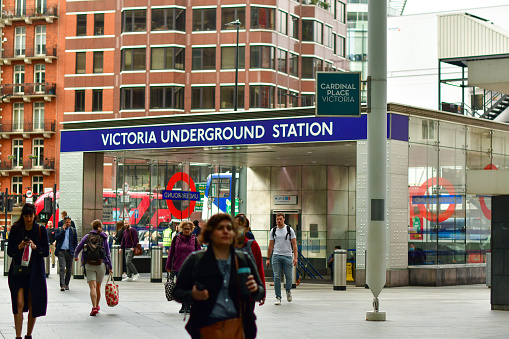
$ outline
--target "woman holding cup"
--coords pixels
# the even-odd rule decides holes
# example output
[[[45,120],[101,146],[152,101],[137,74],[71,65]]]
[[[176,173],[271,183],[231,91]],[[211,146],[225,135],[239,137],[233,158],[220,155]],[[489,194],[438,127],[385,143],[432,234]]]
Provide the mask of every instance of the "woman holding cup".
[[[263,298],[265,292],[255,265],[251,258],[240,251],[236,251],[233,245],[237,230],[230,215],[221,213],[212,216],[203,228],[200,237],[202,243],[208,243],[207,250],[195,252],[188,257],[181,267],[173,294],[177,301],[191,304],[191,315],[186,327],[191,337],[204,339],[217,337],[250,339],[256,337],[256,326],[252,303]]]

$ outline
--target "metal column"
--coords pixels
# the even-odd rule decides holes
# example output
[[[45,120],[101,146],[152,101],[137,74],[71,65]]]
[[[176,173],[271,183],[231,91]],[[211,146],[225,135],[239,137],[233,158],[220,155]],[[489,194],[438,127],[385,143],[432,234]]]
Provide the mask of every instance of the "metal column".
[[[371,79],[371,101],[371,112],[368,116],[367,136],[368,160],[368,201],[367,216],[368,220],[367,227],[367,250],[368,254],[366,259],[368,272],[366,271],[367,283],[374,297],[373,303],[374,311],[366,313],[366,320],[386,320],[385,312],[379,312],[379,304],[378,297],[385,284],[386,278],[386,157],[387,109],[387,0],[369,0],[368,5],[368,74]]]

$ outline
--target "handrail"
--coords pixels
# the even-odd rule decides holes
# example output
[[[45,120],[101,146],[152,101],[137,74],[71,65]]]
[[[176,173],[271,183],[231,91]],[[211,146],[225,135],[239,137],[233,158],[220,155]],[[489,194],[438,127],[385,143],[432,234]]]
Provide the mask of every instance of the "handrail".
[[[306,258],[300,251],[301,250],[298,250],[298,254],[303,258],[307,265],[309,265],[313,270],[322,280],[324,279],[320,274]]]
[[[299,265],[304,271],[306,273],[313,279],[317,279],[315,275],[309,270],[300,258],[298,258],[298,263]]]

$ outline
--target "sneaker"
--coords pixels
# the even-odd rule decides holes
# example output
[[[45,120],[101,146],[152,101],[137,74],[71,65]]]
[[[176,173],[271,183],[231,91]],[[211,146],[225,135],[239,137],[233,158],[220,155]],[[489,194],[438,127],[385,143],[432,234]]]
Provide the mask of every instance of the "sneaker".
[[[281,305],[281,298],[277,298],[277,296],[274,304],[277,305]]]
[[[133,281],[133,279],[129,277],[124,277],[126,278],[122,279],[122,282],[128,282]]]
[[[127,274],[125,273],[122,274],[122,279],[125,279],[127,276]]]
[[[97,311],[100,311],[100,306],[99,305],[96,307]]]
[[[63,285],[60,289],[60,291],[65,291],[65,287]]]
[[[290,302],[292,301],[292,296],[291,291],[286,291],[287,301]]]
[[[91,316],[96,316],[94,315],[98,314],[99,311],[98,310],[96,307],[93,307],[91,312],[90,315]]]
[[[140,276],[139,274],[135,274],[132,279],[134,281],[138,280]]]
[[[65,290],[69,290],[69,286],[67,284],[65,287]]]

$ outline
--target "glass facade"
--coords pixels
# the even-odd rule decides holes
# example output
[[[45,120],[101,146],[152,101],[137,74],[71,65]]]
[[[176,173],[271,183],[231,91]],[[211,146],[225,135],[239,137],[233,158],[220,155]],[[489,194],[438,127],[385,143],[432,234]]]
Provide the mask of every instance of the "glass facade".
[[[509,133],[497,132],[485,129],[410,116],[409,129],[409,156],[408,173],[409,195],[409,265],[421,265],[485,263],[485,253],[490,250],[491,198],[466,194],[466,180],[469,170],[507,169],[509,165],[507,160],[509,155]]]

